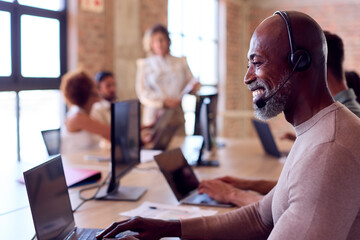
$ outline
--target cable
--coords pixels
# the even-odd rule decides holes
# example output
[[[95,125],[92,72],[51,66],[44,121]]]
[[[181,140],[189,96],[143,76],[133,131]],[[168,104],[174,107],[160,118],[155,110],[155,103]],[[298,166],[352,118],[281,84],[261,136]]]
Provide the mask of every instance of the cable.
[[[79,194],[79,198],[83,201],[71,211],[73,212],[73,213],[77,211],[85,202],[92,200],[94,200],[101,188],[106,184],[108,179],[109,179],[110,175],[110,173],[109,173],[101,184],[85,188],[81,189],[80,188]],[[81,195],[82,192],[87,191],[92,189],[96,189],[97,187],[97,189],[93,196],[89,198],[86,198]]]

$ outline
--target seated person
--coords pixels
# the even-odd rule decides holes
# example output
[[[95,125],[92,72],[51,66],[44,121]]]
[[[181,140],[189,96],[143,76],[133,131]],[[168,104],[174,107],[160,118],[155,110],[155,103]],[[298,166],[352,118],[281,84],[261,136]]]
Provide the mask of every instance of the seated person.
[[[98,91],[101,98],[102,99],[94,104],[91,110],[91,118],[99,121],[104,124],[111,125],[111,103],[117,100],[116,91],[116,82],[114,77],[112,73],[108,71],[99,71],[95,76],[95,80],[97,84]],[[100,147],[104,149],[110,149],[112,144],[106,139],[102,138],[100,141]]]
[[[352,112],[360,118],[360,104],[356,101],[356,97],[355,93],[353,89],[348,87],[346,79],[343,65],[344,59],[344,47],[342,39],[338,36],[327,31],[324,31],[325,36],[327,41],[328,50],[327,75],[327,82],[330,92],[334,98],[334,100],[339,102],[344,105]]]
[[[326,65],[327,51],[325,37],[319,24],[308,15],[295,11],[277,12],[260,23],[251,37],[248,55],[248,67],[243,81],[252,92],[255,114],[260,119],[264,120],[272,118],[283,112],[287,121],[292,124],[298,136],[287,158],[276,186],[258,202],[232,211],[210,216],[176,220],[162,220],[137,217],[114,223],[97,236],[98,239],[115,237],[120,231],[131,230],[137,232],[131,239],[160,239],[164,237],[180,237],[184,239],[257,239],[280,240],[296,239],[319,240],[360,239],[360,177],[360,149],[358,145],[360,138],[360,119],[341,104],[333,99],[326,85]],[[297,48],[301,46],[302,51]]]
[[[348,87],[354,90],[355,93],[357,97],[356,99],[359,104],[360,102],[360,77],[358,73],[354,71],[347,71],[345,72],[345,76],[347,83]]]
[[[91,111],[91,116],[101,122],[110,125],[111,121],[111,111],[110,107],[112,102],[116,101],[117,96],[116,95],[116,82],[112,73],[107,71],[99,71],[95,76],[95,81],[96,79],[98,91],[101,98],[101,100],[95,103],[94,104]]]
[[[206,193],[218,201],[223,201],[227,203],[232,203],[238,206],[243,206],[258,201],[263,196],[255,193],[266,194],[276,185],[277,181],[257,180],[249,180],[226,176],[228,177],[219,178],[212,180],[206,180],[201,183],[199,189],[199,193]],[[360,106],[356,101],[353,89],[349,89],[345,81],[343,66],[344,56],[344,48],[343,43],[340,37],[327,31],[324,31],[325,37],[327,41],[328,50],[327,73],[327,81],[330,92],[336,101],[338,101],[346,106],[350,110],[360,118]],[[288,139],[294,141],[296,140],[296,136],[292,133],[285,133],[280,139]],[[253,192],[248,192],[247,190],[251,190]]]
[[[342,39],[337,35],[331,33],[327,31],[324,31],[327,43],[328,50],[327,73],[327,82],[329,90],[335,100],[346,106],[349,110],[359,117],[360,117],[360,104],[356,100],[355,90],[349,87],[346,80],[352,76],[357,77],[352,74],[345,75],[343,64],[344,60],[344,45]],[[283,140],[287,139],[288,140],[295,141],[296,137],[292,132],[288,132],[279,138]]]
[[[110,141],[111,134],[110,131],[110,125],[102,123],[90,117],[91,109],[94,103],[100,100],[96,84],[82,69],[65,74],[62,78],[60,89],[66,101],[68,109],[64,125],[61,129],[61,153],[64,154],[84,150],[95,149],[99,148],[99,144],[100,136]]]

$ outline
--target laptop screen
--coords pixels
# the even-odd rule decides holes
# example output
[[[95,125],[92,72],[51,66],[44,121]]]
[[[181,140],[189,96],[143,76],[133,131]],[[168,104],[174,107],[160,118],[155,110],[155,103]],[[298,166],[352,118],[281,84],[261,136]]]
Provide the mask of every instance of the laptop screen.
[[[157,121],[155,125],[153,130],[154,132],[152,149],[161,150],[165,150],[168,146],[171,141],[172,138],[176,132],[180,125],[175,121],[173,121],[174,119],[175,114],[174,109],[166,109],[165,111],[160,117]]]
[[[254,126],[259,137],[263,147],[266,153],[276,157],[281,157],[281,154],[278,149],[270,129],[268,124],[265,122],[254,119],[252,119],[252,122]]]
[[[37,237],[38,240],[49,239],[64,239],[66,235],[74,229],[75,225],[67,187],[65,179],[61,156],[58,155],[46,162],[23,173],[30,206]]]
[[[181,150],[178,148],[171,150],[167,151],[155,156],[154,157],[159,167],[176,197],[178,201],[186,197],[191,192],[198,188],[199,182],[193,170],[184,157]]]

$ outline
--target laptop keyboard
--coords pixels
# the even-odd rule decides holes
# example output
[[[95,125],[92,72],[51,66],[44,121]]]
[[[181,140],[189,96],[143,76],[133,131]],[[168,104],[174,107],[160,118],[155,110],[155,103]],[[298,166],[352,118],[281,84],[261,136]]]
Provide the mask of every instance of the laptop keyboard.
[[[204,205],[220,207],[231,207],[234,205],[230,204],[222,203],[218,202],[210,197],[209,195],[205,194],[198,194],[196,191],[196,194],[193,194],[191,195],[182,202],[186,204]]]
[[[137,232],[133,232],[133,231],[128,230],[123,232],[122,232],[116,235],[115,237],[116,239],[120,238],[124,238],[124,237],[138,234]]]
[[[76,234],[73,235],[75,235],[73,239],[72,237],[71,239],[88,240],[92,240],[96,239],[96,234],[101,231],[103,230],[101,229],[93,229],[80,228],[76,229]]]
[[[77,228],[75,234],[72,235],[69,239],[73,240],[77,239],[78,240],[94,240],[96,239],[96,235],[100,232],[104,230],[100,229],[93,229],[81,228]],[[135,232],[132,231],[128,230],[127,230],[116,235],[115,238],[107,238],[110,239],[117,239],[132,235],[135,235],[139,233]]]
[[[198,194],[193,196],[193,201],[196,203],[216,204],[217,202],[208,195],[206,194]]]

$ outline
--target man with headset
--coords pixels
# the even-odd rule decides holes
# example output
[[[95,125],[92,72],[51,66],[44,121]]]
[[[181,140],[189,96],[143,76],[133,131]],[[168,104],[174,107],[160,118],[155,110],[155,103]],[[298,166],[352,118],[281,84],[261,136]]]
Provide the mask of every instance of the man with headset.
[[[208,194],[216,200],[237,205],[238,206],[244,206],[260,200],[263,196],[256,193],[266,194],[276,185],[277,181],[271,180],[251,180],[227,176],[220,178],[202,181],[199,187],[199,192]],[[360,105],[356,100],[356,96],[353,89],[349,89],[346,83],[344,69],[343,70],[344,54],[344,47],[342,39],[338,36],[327,31],[324,31],[328,49],[327,66],[327,84],[331,94],[335,100],[341,103],[357,116],[360,117]],[[288,139],[293,141],[297,138],[294,133],[288,132],[281,137],[284,139]]]
[[[126,221],[115,223],[98,236],[99,240],[103,237],[113,237],[119,232],[130,229],[139,233],[127,239],[157,239],[168,236],[181,237],[185,239],[323,239],[331,240],[346,239],[360,239],[360,216],[359,212],[360,192],[360,157],[360,149],[357,145],[360,139],[360,120],[341,104],[335,103],[326,85],[326,61],[327,53],[325,37],[321,28],[313,19],[303,13],[293,12],[278,12],[263,21],[256,29],[251,39],[248,55],[249,66],[244,81],[253,94],[255,113],[260,119],[269,119],[284,111],[285,118],[294,126],[297,135],[297,139],[287,159],[277,185],[261,201],[225,214],[177,221],[168,221],[149,219],[138,217]]]

